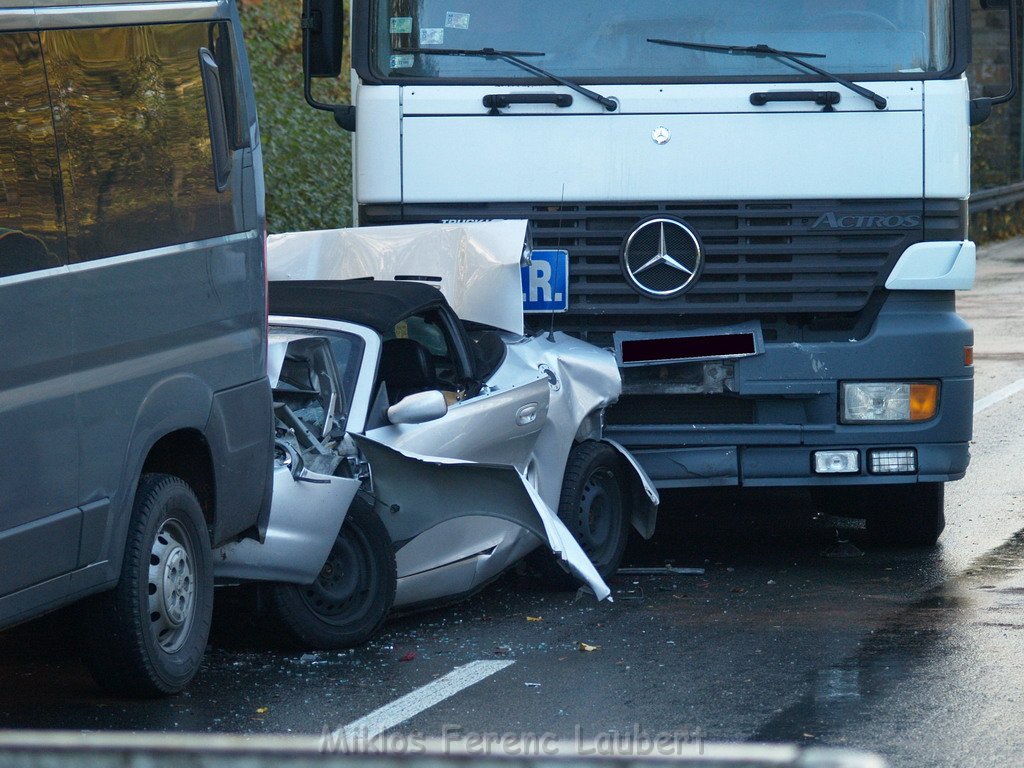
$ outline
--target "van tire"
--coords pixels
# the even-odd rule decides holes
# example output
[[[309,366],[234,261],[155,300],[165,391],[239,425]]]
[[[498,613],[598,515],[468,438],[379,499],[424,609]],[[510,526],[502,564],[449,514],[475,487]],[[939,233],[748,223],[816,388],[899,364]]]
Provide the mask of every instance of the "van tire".
[[[371,505],[360,496],[352,502],[329,556],[317,580],[309,585],[274,583],[262,586],[265,603],[281,638],[289,645],[311,650],[332,650],[360,646],[377,634],[389,614],[394,603],[397,583],[397,570],[394,546],[385,526]]]
[[[98,684],[115,695],[148,698],[178,693],[185,688],[199,669],[206,647],[212,617],[213,595],[213,572],[209,533],[197,495],[183,479],[167,474],[143,474],[138,486],[129,523],[120,580],[113,590],[83,602],[79,609],[79,621],[85,641],[85,661]]]

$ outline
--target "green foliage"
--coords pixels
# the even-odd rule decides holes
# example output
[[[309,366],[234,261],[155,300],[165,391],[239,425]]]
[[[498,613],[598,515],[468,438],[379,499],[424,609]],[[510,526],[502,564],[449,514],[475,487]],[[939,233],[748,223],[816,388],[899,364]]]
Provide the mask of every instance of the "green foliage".
[[[301,3],[296,0],[238,0],[244,35],[253,73],[262,141],[266,177],[268,226],[271,233],[352,226],[351,162],[350,135],[336,125],[330,113],[315,110],[306,104],[303,94],[300,21]],[[332,103],[346,103],[349,96],[348,81],[343,75],[336,84],[315,82],[314,86],[318,99]],[[342,72],[349,71],[347,62]]]

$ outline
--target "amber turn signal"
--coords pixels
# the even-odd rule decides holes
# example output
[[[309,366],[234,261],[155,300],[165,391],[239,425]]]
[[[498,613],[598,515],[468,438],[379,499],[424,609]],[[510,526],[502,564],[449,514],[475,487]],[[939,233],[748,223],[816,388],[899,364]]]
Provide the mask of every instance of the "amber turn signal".
[[[916,383],[911,385],[910,400],[910,409],[911,421],[924,421],[933,418],[937,412],[939,389],[938,384],[930,383]]]

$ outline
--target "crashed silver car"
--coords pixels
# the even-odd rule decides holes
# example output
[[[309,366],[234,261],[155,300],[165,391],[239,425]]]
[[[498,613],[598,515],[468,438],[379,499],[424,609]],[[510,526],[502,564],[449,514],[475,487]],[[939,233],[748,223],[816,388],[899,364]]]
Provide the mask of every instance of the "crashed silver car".
[[[603,579],[618,567],[631,526],[647,537],[653,533],[658,498],[651,482],[623,448],[601,437],[602,413],[619,395],[620,380],[613,354],[562,334],[529,335],[462,321],[436,286],[412,280],[332,280],[278,280],[270,284],[270,375],[273,386],[278,448],[273,504],[264,542],[242,541],[219,550],[215,568],[221,578],[269,581],[266,602],[290,637],[309,648],[336,648],[362,643],[374,634],[393,608],[414,608],[472,593],[543,543],[553,553],[551,560],[587,584],[599,600],[611,594]]]

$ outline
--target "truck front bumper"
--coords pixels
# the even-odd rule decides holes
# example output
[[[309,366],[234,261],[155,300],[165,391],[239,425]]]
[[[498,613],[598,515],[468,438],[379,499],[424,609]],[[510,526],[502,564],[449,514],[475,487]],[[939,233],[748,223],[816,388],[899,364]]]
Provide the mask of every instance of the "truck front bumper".
[[[780,486],[849,485],[951,481],[963,478],[968,465],[973,419],[973,368],[965,364],[965,348],[973,346],[973,331],[957,313],[952,292],[901,292],[890,292],[871,332],[864,339],[807,343],[765,343],[763,353],[738,360],[721,394],[676,396],[694,398],[693,405],[699,409],[702,398],[745,400],[745,423],[657,423],[657,418],[645,418],[643,424],[632,424],[613,417],[605,433],[629,448],[659,488],[738,485],[749,486]],[[919,381],[939,381],[941,389],[937,416],[927,422],[860,425],[840,423],[839,388],[843,381]],[[917,470],[909,474],[870,474],[869,451],[888,448],[915,449]],[[816,474],[813,453],[824,450],[857,450],[860,470],[855,474]]]

